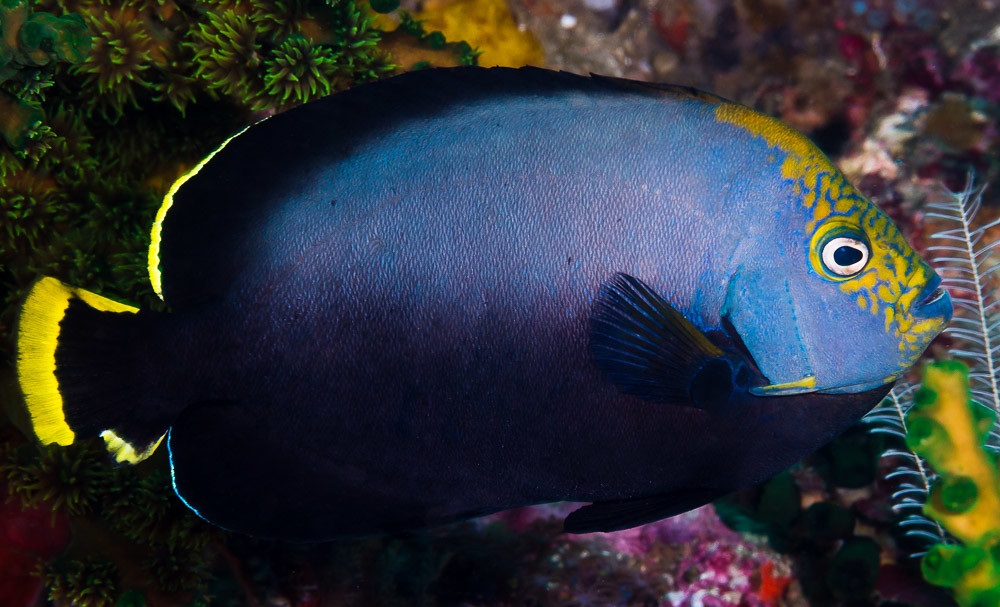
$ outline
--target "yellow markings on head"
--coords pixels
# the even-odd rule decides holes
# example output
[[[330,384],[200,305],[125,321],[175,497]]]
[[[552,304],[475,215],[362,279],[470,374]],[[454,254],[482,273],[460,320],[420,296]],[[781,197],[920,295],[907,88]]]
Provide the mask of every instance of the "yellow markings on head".
[[[886,331],[899,337],[902,356],[901,367],[908,367],[924,348],[928,340],[941,329],[940,319],[916,319],[912,313],[913,302],[934,274],[909,246],[891,220],[852,186],[817,147],[801,134],[779,121],[743,106],[725,103],[715,109],[716,120],[743,128],[785,154],[781,167],[782,177],[788,181],[808,215],[805,232],[809,246],[809,261],[816,272],[828,280],[833,280],[844,293],[852,296],[859,308],[884,319]],[[861,274],[846,279],[834,277],[823,271],[815,245],[832,226],[849,225],[869,242],[870,258]]]
[[[844,213],[857,209],[860,204],[870,204],[853,188],[833,165],[821,150],[802,134],[778,120],[741,105],[725,103],[716,108],[715,116],[718,121],[735,125],[762,139],[770,146],[786,154],[781,166],[782,177],[791,182],[793,190],[801,199],[801,203],[804,208],[812,211],[812,216],[806,227],[806,233],[812,233],[819,223],[835,212]]]
[[[718,121],[732,124],[743,128],[752,134],[763,138],[770,146],[774,146],[791,155],[793,154],[803,158],[813,155],[818,152],[814,145],[798,132],[776,119],[758,112],[748,107],[732,103],[722,103],[715,109],[715,116]]]
[[[871,244],[871,258],[865,270],[859,275],[837,284],[842,291],[856,296],[859,307],[883,318],[885,331],[899,339],[900,368],[908,368],[925,348],[929,340],[940,331],[943,320],[918,318],[913,313],[914,304],[926,286],[933,278],[933,272],[909,246],[891,220],[872,204],[869,209],[859,212],[833,216],[830,221],[841,221],[855,216],[857,229],[864,232]]]
[[[718,121],[732,124],[746,130],[753,135],[760,137],[770,146],[777,148],[785,153],[781,169],[784,178],[793,181],[794,187],[801,196],[803,205],[809,209],[818,201],[817,182],[821,173],[829,173],[832,166],[820,150],[800,133],[778,120],[737,104],[725,103],[719,105],[715,111],[715,116]]]
[[[66,421],[61,393],[55,373],[56,367],[56,350],[59,342],[60,324],[72,299],[80,299],[89,305],[101,311],[134,313],[139,309],[84,290],[71,287],[53,278],[46,277],[37,281],[31,288],[24,302],[19,319],[17,341],[17,376],[31,419],[34,432],[42,444],[70,445],[75,441],[75,434]]]
[[[151,239],[147,257],[149,278],[154,291],[161,300],[163,299],[162,286],[162,278],[160,268],[160,249],[162,237],[162,224],[173,203],[174,196],[183,184],[199,173],[204,166],[229,143],[251,127],[247,126],[224,141],[214,150],[190,170],[180,177],[171,185],[158,210],[151,229]]]
[[[107,451],[113,456],[116,462],[121,463],[125,463],[136,464],[150,457],[160,444],[167,433],[165,433],[149,446],[140,452],[130,443],[119,436],[112,430],[105,430],[99,434],[104,440]]]

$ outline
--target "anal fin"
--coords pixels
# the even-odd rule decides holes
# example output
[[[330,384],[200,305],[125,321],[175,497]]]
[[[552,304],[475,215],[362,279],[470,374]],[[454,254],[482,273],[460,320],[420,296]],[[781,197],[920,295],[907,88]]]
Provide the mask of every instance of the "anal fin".
[[[693,488],[656,496],[600,502],[584,506],[568,515],[564,523],[564,531],[575,534],[597,532],[608,532],[631,528],[674,516],[707,504],[729,493],[718,489]]]

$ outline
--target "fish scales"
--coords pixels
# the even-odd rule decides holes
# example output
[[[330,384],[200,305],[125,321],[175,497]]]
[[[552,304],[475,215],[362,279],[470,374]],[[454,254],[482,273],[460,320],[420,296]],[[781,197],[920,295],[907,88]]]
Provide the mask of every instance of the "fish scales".
[[[588,361],[587,334],[591,302],[603,280],[617,270],[664,278],[656,285],[681,309],[690,309],[699,281],[720,285],[728,274],[741,220],[755,206],[778,211],[792,206],[793,193],[756,188],[743,169],[749,155],[766,153],[766,144],[739,128],[716,121],[710,106],[696,99],[676,99],[641,90],[628,93],[585,80],[576,86],[544,95],[523,93],[462,103],[453,99],[434,114],[399,120],[394,129],[355,143],[349,155],[296,176],[298,186],[274,205],[259,205],[268,218],[240,254],[256,262],[236,278],[226,305],[215,307],[194,333],[213,340],[206,350],[245,353],[244,337],[258,343],[256,356],[224,359],[212,374],[232,383],[204,391],[243,401],[251,394],[263,420],[298,414],[292,436],[313,436],[318,446],[342,435],[356,438],[339,446],[332,459],[363,462],[372,456],[366,438],[393,444],[391,456],[367,472],[364,484],[419,496],[457,491],[452,500],[465,501],[469,478],[495,479],[497,485],[517,488],[507,503],[492,504],[492,510],[549,499],[548,491],[588,501],[615,495],[622,465],[637,458],[623,446],[634,440],[637,452],[659,452],[646,478],[664,478],[670,462],[687,473],[696,470],[676,458],[699,451],[680,437],[664,448],[663,437],[696,423],[686,415],[659,415],[643,406],[628,408]],[[200,184],[227,184],[226,193],[254,209],[254,197],[269,194],[251,182],[232,192],[246,170],[243,148],[271,149],[246,135],[231,142],[233,163],[213,163],[186,183],[163,227],[164,243],[170,243],[172,213],[205,206],[213,198],[199,194]],[[318,116],[307,127],[337,147],[337,120]],[[260,125],[315,153],[314,145],[290,135],[279,116]],[[715,301],[703,301],[703,323],[717,327],[722,290]],[[577,444],[601,453],[604,466],[583,465]],[[280,355],[294,376],[276,377],[273,360]],[[398,461],[422,462],[421,468],[401,476]],[[683,244],[700,240],[719,243],[707,252]],[[261,328],[255,332],[207,330],[222,326]],[[310,404],[288,413],[288,402]],[[452,427],[453,420],[464,420],[464,431]],[[237,343],[214,340],[239,335]]]
[[[714,107],[696,99],[676,98],[648,88],[628,91],[598,81],[576,79],[548,84],[540,91],[455,91],[451,96],[432,90],[407,92],[407,102],[390,121],[392,126],[379,128],[378,118],[360,134],[341,132],[353,109],[348,102],[311,108],[313,115],[290,122],[279,115],[254,128],[253,137],[238,137],[201,174],[186,183],[163,228],[166,235],[171,221],[185,225],[185,233],[164,238],[164,258],[189,257],[192,269],[182,266],[173,272],[182,280],[204,269],[203,259],[259,258],[257,247],[280,241],[281,250],[264,253],[268,271],[278,272],[291,255],[310,256],[316,273],[344,275],[350,269],[380,272],[371,288],[395,290],[395,296],[417,287],[454,295],[463,282],[508,289],[507,297],[539,288],[557,289],[563,302],[593,295],[610,268],[664,276],[655,286],[668,288],[672,300],[687,308],[702,278],[720,282],[730,268],[717,262],[729,259],[752,210],[765,223],[793,208],[793,193],[757,187],[767,178],[746,174],[745,165],[768,154],[768,144],[741,129],[714,119]],[[260,157],[277,156],[295,169],[276,181],[270,173],[248,174],[246,157],[252,147]],[[249,239],[212,255],[191,254],[227,230]],[[251,230],[231,230],[233,208],[239,214],[250,208],[268,216]],[[680,242],[668,249],[677,234],[719,242],[710,250],[695,249]],[[204,222],[205,203],[182,205],[183,199],[211,200],[219,215],[214,223]],[[280,198],[280,210],[268,199],[271,190],[294,182]],[[195,233],[186,214],[200,216],[205,228]],[[715,276],[702,276],[701,267],[715,268]],[[167,270],[166,298],[173,302]],[[463,247],[477,252],[475,258],[462,254]]]
[[[266,536],[314,540],[419,527],[534,503],[562,500],[598,502],[653,498],[656,513],[680,511],[770,476],[830,439],[874,405],[911,360],[900,362],[899,334],[871,340],[879,361],[848,376],[846,350],[827,351],[822,333],[834,318],[856,333],[884,324],[820,270],[810,244],[832,220],[806,201],[820,171],[848,196],[855,194],[838,173],[803,139],[744,117],[726,101],[684,89],[531,70],[456,70],[409,75],[340,94],[264,121],[232,139],[172,189],[154,229],[151,276],[174,312],[133,314],[129,374],[143,378],[153,423],[106,422],[119,450],[143,451],[165,430],[177,493],[199,514],[221,526]],[[909,340],[923,347],[948,319],[931,270],[917,258],[905,266],[908,303],[888,302],[916,323]],[[67,396],[61,410],[69,429],[91,429],[80,405]],[[858,194],[834,221],[847,222],[855,206],[882,215]],[[723,361],[721,377],[702,363],[660,362],[663,356],[687,359]],[[55,375],[75,355],[58,339]],[[650,518],[643,505],[626,507],[628,525]],[[734,386],[720,398],[696,395],[719,383]],[[652,396],[662,385],[696,402]],[[891,255],[911,255],[912,249],[892,241]],[[677,333],[708,336],[692,342],[673,342]]]

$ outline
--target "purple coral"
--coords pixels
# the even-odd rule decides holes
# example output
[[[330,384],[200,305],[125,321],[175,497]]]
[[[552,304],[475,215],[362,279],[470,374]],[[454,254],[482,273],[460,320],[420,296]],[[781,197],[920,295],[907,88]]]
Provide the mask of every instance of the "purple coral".
[[[689,545],[689,552],[681,561],[677,570],[675,590],[667,593],[667,599],[672,607],[770,607],[781,596],[786,578],[773,575],[774,564],[755,545],[745,542],[714,541],[705,543],[699,542]],[[776,585],[779,589],[776,596],[773,589]]]
[[[532,576],[534,583],[525,588],[525,594],[541,604],[579,607],[586,605],[622,606],[655,605],[659,607],[768,607],[797,604],[785,592],[791,578],[790,566],[779,555],[731,530],[718,519],[711,505],[687,513],[638,527],[615,532],[562,537],[532,561],[539,565]],[[577,505],[562,504],[521,509],[491,517],[528,533],[534,522],[561,518]]]
[[[954,80],[964,83],[971,88],[973,94],[993,103],[1000,103],[1000,47],[990,46],[976,50],[964,57],[952,75]]]

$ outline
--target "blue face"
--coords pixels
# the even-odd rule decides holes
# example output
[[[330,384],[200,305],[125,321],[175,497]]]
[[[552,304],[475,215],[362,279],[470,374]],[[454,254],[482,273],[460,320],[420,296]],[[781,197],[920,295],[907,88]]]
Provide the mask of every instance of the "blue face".
[[[774,151],[771,168],[780,174],[780,185],[766,195],[790,210],[790,225],[774,225],[771,242],[753,242],[731,276],[722,315],[729,319],[770,384],[755,390],[763,394],[814,392],[844,393],[865,391],[895,380],[910,367],[951,318],[952,306],[949,295],[940,288],[940,278],[911,248],[888,217],[855,190],[817,148],[800,135],[773,120],[730,105],[719,112],[719,118],[742,127],[765,139]]]

